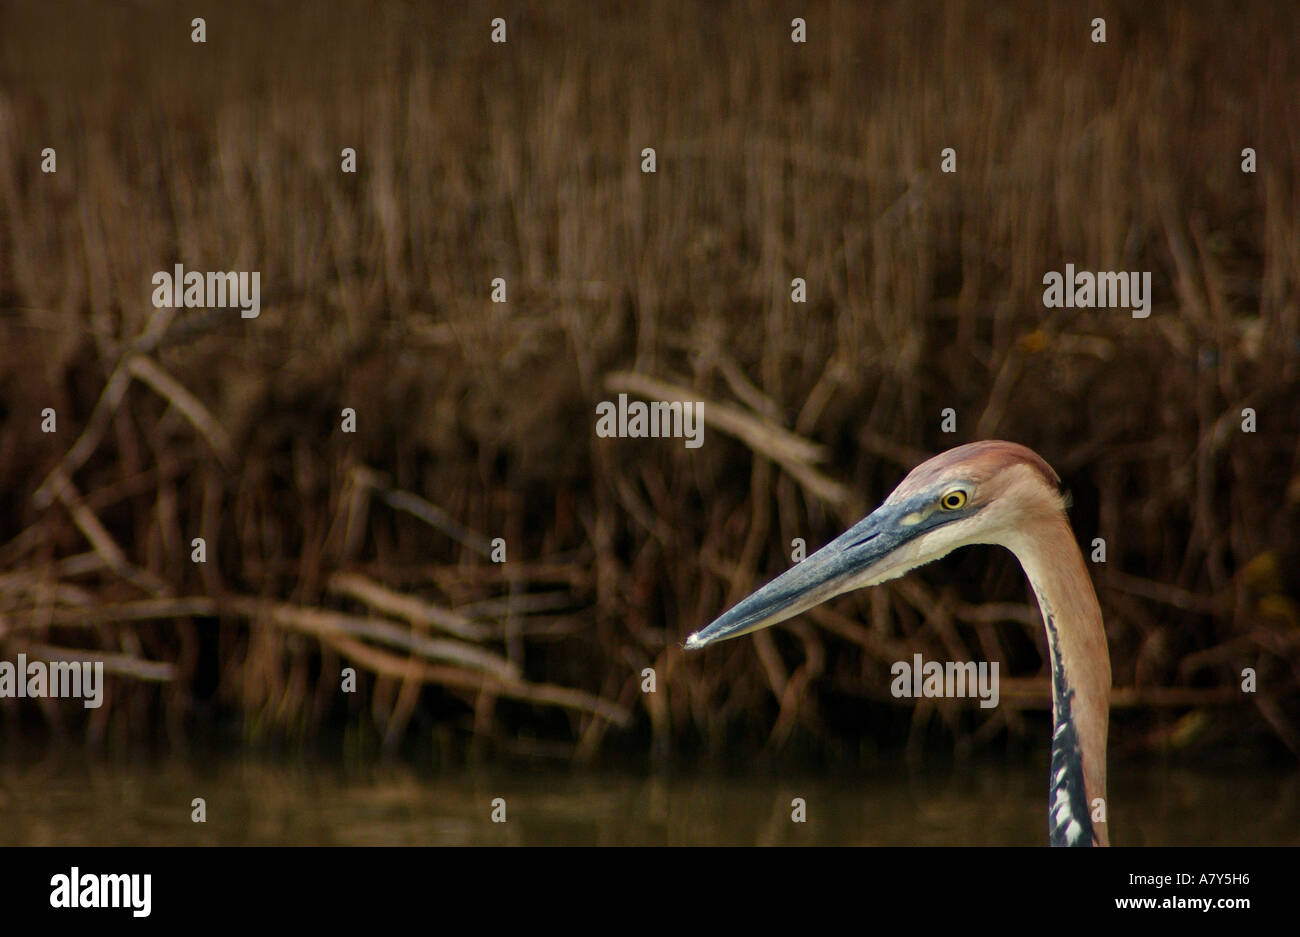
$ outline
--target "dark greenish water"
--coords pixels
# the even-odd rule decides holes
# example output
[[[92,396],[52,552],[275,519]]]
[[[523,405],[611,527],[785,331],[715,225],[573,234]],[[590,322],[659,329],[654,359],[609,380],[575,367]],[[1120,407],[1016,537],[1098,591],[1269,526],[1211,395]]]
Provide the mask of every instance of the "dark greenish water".
[[[1046,777],[1045,766],[949,768],[875,775],[809,774],[750,777],[702,774],[633,775],[556,769],[552,764],[440,774],[393,763],[343,769],[334,764],[271,761],[238,756],[195,763],[176,760],[122,764],[68,759],[19,761],[8,756],[0,764],[0,844],[362,845],[572,844],[831,845],[1046,844]],[[1111,764],[1111,834],[1116,845],[1300,844],[1300,772],[1244,769],[1201,771],[1165,766]],[[195,797],[206,800],[206,823],[190,820]],[[793,798],[806,803],[806,822],[792,822]],[[505,800],[505,823],[492,823],[494,798]]]

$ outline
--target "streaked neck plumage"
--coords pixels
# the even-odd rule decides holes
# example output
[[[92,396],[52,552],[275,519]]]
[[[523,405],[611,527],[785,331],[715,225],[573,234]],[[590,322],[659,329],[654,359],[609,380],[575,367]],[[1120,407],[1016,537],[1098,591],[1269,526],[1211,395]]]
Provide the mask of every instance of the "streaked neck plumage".
[[[1111,681],[1110,662],[1100,608],[1085,563],[1063,513],[1054,519],[1043,518],[1021,530],[1009,546],[1017,556],[1037,597],[1047,633],[1053,684],[1053,737],[1049,789],[1049,829],[1051,845],[1108,845],[1106,795],[1106,745]]]

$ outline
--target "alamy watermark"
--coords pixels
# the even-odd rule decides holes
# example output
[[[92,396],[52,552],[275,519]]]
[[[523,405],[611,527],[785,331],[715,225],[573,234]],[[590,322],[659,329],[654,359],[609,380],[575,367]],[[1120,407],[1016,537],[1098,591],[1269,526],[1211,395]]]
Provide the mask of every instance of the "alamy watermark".
[[[69,873],[53,875],[51,879],[50,906],[56,909],[129,909],[135,918],[149,917],[151,911],[151,873],[129,874],[83,873],[77,866],[72,866]]]
[[[1043,301],[1045,308],[1132,308],[1132,318],[1146,318],[1150,315],[1151,292],[1151,272],[1107,272],[1075,271],[1074,264],[1066,264],[1065,272],[1049,271],[1042,279],[1044,286]]]
[[[240,308],[242,318],[256,318],[260,312],[260,271],[216,272],[184,271],[182,264],[175,264],[172,272],[160,271],[152,275],[151,282],[155,287],[152,297],[153,305],[157,308],[174,306],[178,308]]]
[[[0,661],[0,698],[83,698],[85,708],[99,708],[103,701],[103,662],[28,660],[25,654],[19,653],[16,662]]]
[[[602,438],[684,438],[686,448],[700,448],[703,440],[703,402],[655,401],[648,404],[642,401],[629,402],[627,393],[619,393],[617,405],[611,401],[602,401],[596,405],[596,435]]]
[[[958,698],[979,697],[981,709],[997,707],[999,699],[999,664],[995,662],[965,662],[949,661],[945,664],[937,661],[923,661],[922,654],[916,653],[911,661],[895,661],[889,670],[894,677],[890,684],[891,694],[896,698]]]

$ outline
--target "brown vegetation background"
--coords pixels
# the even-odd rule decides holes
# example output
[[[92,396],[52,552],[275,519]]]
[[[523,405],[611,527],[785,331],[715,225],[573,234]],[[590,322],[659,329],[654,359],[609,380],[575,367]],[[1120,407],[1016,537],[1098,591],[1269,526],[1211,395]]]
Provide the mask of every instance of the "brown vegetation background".
[[[454,5],[344,3],[224,4],[208,13],[206,45],[189,42],[191,9],[153,3],[6,5],[0,25],[0,653],[103,658],[114,675],[105,707],[0,705],[0,724],[11,734],[41,722],[94,738],[188,737],[234,716],[241,736],[309,740],[326,727],[351,726],[392,747],[414,737],[495,739],[502,747],[592,755],[604,746],[839,751],[944,736],[969,747],[1043,733],[1048,691],[1042,623],[1013,558],[972,548],[889,586],[844,597],[781,628],[687,657],[681,640],[789,563],[793,537],[817,547],[876,503],[917,460],[971,438],[1012,438],[1040,451],[1073,488],[1078,540],[1106,539],[1107,563],[1093,566],[1115,666],[1115,750],[1192,746],[1300,752],[1300,538],[1300,187],[1300,15],[1292,3],[991,4],[899,3]],[[995,711],[890,698],[888,664],[915,654],[1002,662],[1002,705]],[[618,394],[705,400],[705,443],[595,438],[595,404]],[[188,270],[260,270],[262,315],[152,308],[150,276],[178,262]],[[1153,272],[1153,313],[1042,308],[1042,275],[1065,267]],[[359,668],[358,693],[339,693],[342,666]],[[505,537],[509,562],[492,564],[484,545]],[[508,44],[487,41],[496,15],[507,17]],[[808,44],[790,43],[793,15],[807,18]],[[359,173],[340,173],[342,147],[357,148]],[[1089,42],[1091,16],[1106,17],[1107,43]],[[1259,693],[1239,692],[1242,668],[1258,670]],[[943,147],[956,149],[958,173],[937,172]],[[509,304],[488,301],[496,276],[508,281]],[[808,304],[789,301],[794,276],[808,281]],[[657,149],[658,173],[640,172],[642,148]],[[58,173],[39,172],[45,146],[57,149]],[[190,562],[192,538],[206,538],[208,563]],[[1239,170],[1245,146],[1258,151],[1258,173]],[[358,432],[340,432],[342,408],[356,409]],[[57,410],[58,433],[40,432],[44,407]],[[939,432],[944,407],[957,411],[957,433]],[[641,693],[644,667],[656,668],[657,693]],[[1242,433],[1242,408],[1257,411],[1258,432]]]

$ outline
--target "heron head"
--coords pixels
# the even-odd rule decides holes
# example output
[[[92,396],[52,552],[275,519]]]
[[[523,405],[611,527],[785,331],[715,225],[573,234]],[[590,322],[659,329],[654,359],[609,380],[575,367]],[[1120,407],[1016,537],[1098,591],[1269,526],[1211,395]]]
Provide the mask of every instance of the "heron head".
[[[876,510],[831,542],[746,598],[686,641],[688,650],[774,625],[844,592],[889,581],[967,544],[990,543],[1014,547],[1020,530],[1043,516],[1063,517],[1065,502],[1056,473],[1033,451],[1021,445],[999,441],[983,441],[960,446],[917,465]]]

